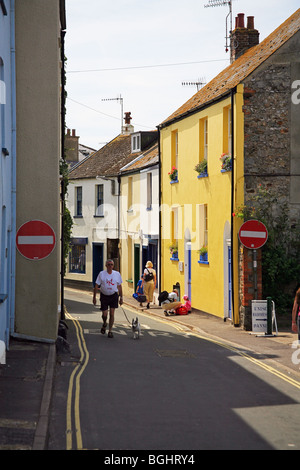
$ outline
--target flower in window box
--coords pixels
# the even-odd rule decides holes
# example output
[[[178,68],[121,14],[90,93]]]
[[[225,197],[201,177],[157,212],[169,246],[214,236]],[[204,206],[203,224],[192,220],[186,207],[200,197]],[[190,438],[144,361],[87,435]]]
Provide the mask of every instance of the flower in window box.
[[[194,169],[197,171],[199,176],[202,175],[207,175],[207,161],[208,160],[204,159],[196,165]]]
[[[207,261],[208,257],[208,250],[207,246],[203,245],[201,249],[199,251],[200,257],[200,261]]]
[[[178,177],[178,170],[173,166],[171,171],[168,174],[171,181],[176,181]]]
[[[171,256],[173,257],[171,258],[178,258],[178,247],[177,243],[174,243],[169,246]]]
[[[230,171],[232,167],[231,156],[225,153],[223,153],[220,158],[221,162],[221,169],[225,171]]]

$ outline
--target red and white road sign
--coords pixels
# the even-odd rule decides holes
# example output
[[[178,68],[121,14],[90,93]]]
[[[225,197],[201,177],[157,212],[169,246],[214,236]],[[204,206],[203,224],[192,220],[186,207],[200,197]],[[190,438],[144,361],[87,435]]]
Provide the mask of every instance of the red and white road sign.
[[[247,220],[241,227],[239,231],[239,238],[241,242],[246,248],[253,249],[257,249],[262,247],[266,242],[268,237],[268,233],[267,229],[263,223],[259,221],[255,220]]]
[[[16,246],[21,255],[30,260],[40,260],[45,258],[50,255],[54,248],[56,240],[55,233],[51,227],[45,222],[38,220],[33,220],[25,223],[18,230],[16,236]]]

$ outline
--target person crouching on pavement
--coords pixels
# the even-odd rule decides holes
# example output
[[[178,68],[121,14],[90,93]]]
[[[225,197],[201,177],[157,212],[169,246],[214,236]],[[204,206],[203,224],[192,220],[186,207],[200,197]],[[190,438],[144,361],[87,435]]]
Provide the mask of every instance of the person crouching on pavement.
[[[176,300],[178,299],[178,293],[176,289],[175,289],[170,293],[168,295],[168,299],[162,302],[161,305],[161,306],[164,310],[164,312],[165,316],[169,316],[170,314],[174,314],[176,313],[176,309],[181,306],[181,302]]]
[[[122,279],[120,273],[117,271],[113,270],[114,264],[113,260],[106,260],[106,270],[100,272],[97,277],[95,284],[93,298],[93,304],[96,305],[96,295],[99,288],[100,288],[100,309],[102,312],[103,325],[100,332],[105,335],[107,324],[108,308],[109,310],[109,325],[108,338],[113,338],[112,330],[114,322],[114,317],[115,309],[118,308],[118,299],[121,306],[123,304],[122,283]]]

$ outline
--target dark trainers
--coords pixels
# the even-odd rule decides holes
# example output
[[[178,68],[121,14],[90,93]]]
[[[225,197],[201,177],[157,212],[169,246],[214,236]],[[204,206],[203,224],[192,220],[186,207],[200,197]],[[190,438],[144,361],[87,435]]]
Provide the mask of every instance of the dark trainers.
[[[112,332],[108,332],[108,338],[113,338],[113,333]]]

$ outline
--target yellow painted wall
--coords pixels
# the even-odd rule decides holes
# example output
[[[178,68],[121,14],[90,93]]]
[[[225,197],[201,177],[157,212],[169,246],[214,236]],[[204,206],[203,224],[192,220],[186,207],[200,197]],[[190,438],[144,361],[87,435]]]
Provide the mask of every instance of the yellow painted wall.
[[[185,270],[187,270],[184,238],[188,230],[191,236],[191,293],[192,307],[222,317],[224,316],[224,274],[228,266],[224,266],[224,238],[230,238],[231,208],[231,181],[232,171],[221,173],[221,166],[220,157],[224,150],[223,128],[224,124],[224,109],[230,107],[231,101],[229,97],[161,130],[161,158],[162,210],[162,290],[171,290],[173,285],[179,282],[181,287],[181,296],[185,295]],[[243,119],[242,106],[243,102],[242,87],[239,87],[235,96],[235,153],[234,180],[239,182],[235,191],[235,206],[243,204]],[[208,118],[208,177],[198,178],[194,167],[198,163],[201,143],[200,134],[200,119]],[[199,263],[200,234],[201,230],[199,226],[200,214],[199,205],[207,204],[208,214],[208,264]],[[170,260],[169,246],[172,238],[172,221],[171,208],[178,206],[179,213],[178,222],[179,254],[179,261]],[[178,183],[170,184],[169,172],[174,162],[172,158],[172,135],[178,130]],[[238,222],[234,221],[235,239],[233,259],[235,270],[235,298],[238,291],[237,286],[237,244]],[[227,236],[224,235],[225,225],[227,229]]]

